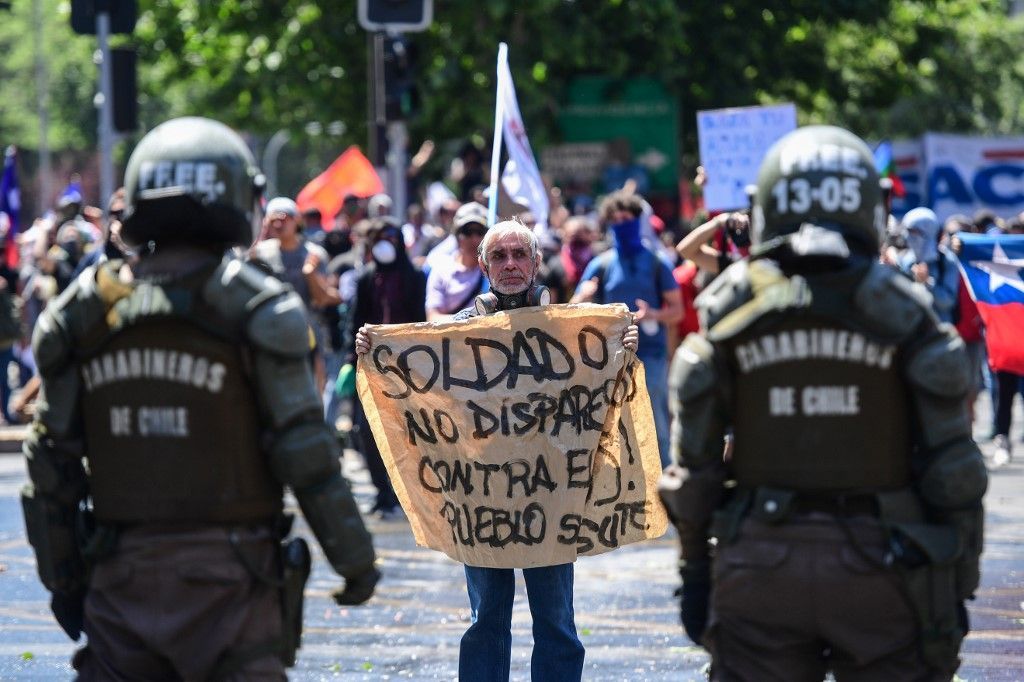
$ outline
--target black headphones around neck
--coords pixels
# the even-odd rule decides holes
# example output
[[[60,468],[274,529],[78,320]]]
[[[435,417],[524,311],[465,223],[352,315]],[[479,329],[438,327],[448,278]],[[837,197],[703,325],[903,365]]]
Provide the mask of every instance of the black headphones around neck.
[[[507,295],[498,293],[493,290],[475,297],[474,307],[478,315],[485,315],[500,311],[507,311],[527,307],[546,305],[551,302],[550,290],[546,286],[540,285],[534,285],[519,294]]]

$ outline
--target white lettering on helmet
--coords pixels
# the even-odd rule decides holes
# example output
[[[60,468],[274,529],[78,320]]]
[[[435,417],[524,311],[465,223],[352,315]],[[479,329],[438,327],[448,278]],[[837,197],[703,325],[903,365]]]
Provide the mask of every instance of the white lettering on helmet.
[[[819,144],[805,138],[798,138],[785,145],[781,150],[779,159],[780,171],[785,177],[797,172],[812,172],[817,171],[839,173],[855,176],[863,179],[867,177],[868,172],[861,159],[860,155],[856,149],[832,143]]]
[[[180,161],[176,162],[164,161],[148,162],[140,164],[138,190],[161,189],[173,187],[180,188],[183,193],[202,195],[208,201],[214,201],[224,194],[226,187],[225,182],[217,180],[217,167],[215,163],[206,161]]]

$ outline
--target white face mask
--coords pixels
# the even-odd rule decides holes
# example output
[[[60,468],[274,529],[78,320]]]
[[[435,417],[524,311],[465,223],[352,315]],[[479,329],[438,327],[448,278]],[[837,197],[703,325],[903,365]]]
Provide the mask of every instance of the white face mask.
[[[397,256],[397,252],[395,247],[390,241],[382,240],[374,244],[371,250],[372,255],[375,260],[382,264],[390,264],[394,262]]]

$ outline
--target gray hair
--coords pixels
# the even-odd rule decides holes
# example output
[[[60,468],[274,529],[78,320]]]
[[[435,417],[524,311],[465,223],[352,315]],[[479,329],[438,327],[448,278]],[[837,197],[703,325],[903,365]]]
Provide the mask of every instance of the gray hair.
[[[487,230],[478,248],[478,256],[483,261],[485,266],[489,267],[486,255],[491,244],[497,239],[508,234],[515,234],[521,243],[528,245],[530,249],[531,260],[536,260],[539,250],[539,241],[533,230],[517,220],[507,220],[495,224]]]

